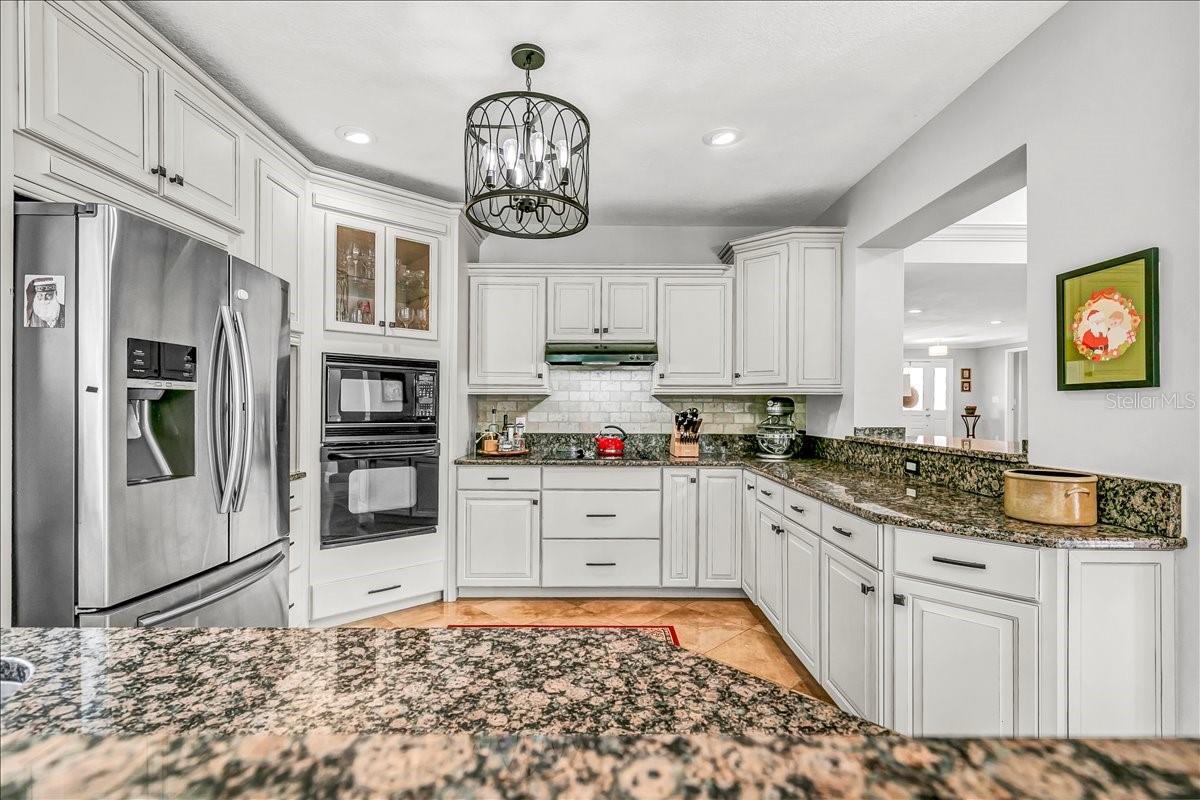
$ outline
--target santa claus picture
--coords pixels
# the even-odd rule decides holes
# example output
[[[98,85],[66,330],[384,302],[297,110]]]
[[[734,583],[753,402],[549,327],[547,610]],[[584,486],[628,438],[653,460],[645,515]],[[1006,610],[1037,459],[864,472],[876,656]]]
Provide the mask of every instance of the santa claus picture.
[[[25,302],[24,325],[29,328],[65,328],[65,306],[62,289],[64,281],[63,276],[47,275],[28,275],[25,280]]]
[[[1114,288],[1109,287],[1092,293],[1088,300],[1079,307],[1074,316],[1072,327],[1073,341],[1079,353],[1093,361],[1108,361],[1121,357],[1136,340],[1141,317],[1133,303]]]

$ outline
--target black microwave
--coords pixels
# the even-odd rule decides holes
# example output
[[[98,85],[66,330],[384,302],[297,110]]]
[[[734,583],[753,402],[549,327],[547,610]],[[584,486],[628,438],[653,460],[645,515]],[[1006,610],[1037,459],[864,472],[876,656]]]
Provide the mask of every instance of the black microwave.
[[[415,441],[436,441],[439,393],[438,378],[438,362],[434,361],[326,353],[322,356],[325,385],[322,434],[322,442],[327,444],[365,442]]]

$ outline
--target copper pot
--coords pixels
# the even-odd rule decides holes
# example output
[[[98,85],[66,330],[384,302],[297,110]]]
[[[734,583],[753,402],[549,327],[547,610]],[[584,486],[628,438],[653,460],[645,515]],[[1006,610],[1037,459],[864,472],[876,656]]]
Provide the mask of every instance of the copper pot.
[[[1078,526],[1096,525],[1097,519],[1097,475],[1064,470],[1033,468],[1020,468],[1004,471],[1004,508],[1007,516],[1026,521],[1055,525]]]

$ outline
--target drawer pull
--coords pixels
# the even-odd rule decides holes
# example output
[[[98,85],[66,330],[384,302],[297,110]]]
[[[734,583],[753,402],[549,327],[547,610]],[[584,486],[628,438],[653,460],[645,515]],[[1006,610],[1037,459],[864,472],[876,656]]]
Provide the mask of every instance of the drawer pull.
[[[875,586],[869,585],[865,583],[860,583],[860,589],[861,593],[865,595],[869,595],[877,590],[876,589]]]
[[[614,513],[589,513],[585,515],[588,518],[615,518],[617,515]]]
[[[832,530],[837,533],[847,537],[852,537],[853,533],[840,527],[836,526],[832,526]]]
[[[773,492],[765,489],[760,490],[760,491],[763,495],[768,496],[768,497],[773,496]]]
[[[805,513],[805,509],[801,507],[795,505],[791,505],[790,508],[794,511],[801,514]]]
[[[507,481],[511,479],[509,477],[491,476],[487,476],[485,480],[492,481]]]
[[[585,562],[585,565],[591,567],[605,567],[616,566],[616,562]]]
[[[401,588],[403,584],[396,584],[390,586],[369,590],[366,593],[369,595],[385,592]]]
[[[981,570],[986,569],[986,564],[978,562],[972,562],[943,557],[935,555],[931,557],[933,562]]]

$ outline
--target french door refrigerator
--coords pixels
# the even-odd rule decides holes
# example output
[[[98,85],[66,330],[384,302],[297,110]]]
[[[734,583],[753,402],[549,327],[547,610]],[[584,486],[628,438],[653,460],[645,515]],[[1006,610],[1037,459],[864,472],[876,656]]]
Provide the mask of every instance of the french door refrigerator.
[[[18,202],[15,211],[15,287],[13,400],[14,484],[14,620],[26,626],[286,626],[287,616],[289,322],[286,282],[213,246],[111,206]]]

